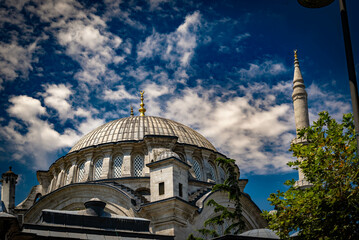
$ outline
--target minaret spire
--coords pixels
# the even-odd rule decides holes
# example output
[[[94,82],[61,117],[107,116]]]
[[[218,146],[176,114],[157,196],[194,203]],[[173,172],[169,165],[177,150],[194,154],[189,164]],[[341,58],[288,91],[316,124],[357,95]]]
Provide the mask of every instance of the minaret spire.
[[[134,116],[133,107],[132,105],[131,107],[131,111],[130,115],[131,117]]]
[[[297,50],[295,50],[294,53],[294,67],[293,88],[293,92],[292,97],[293,101],[295,118],[296,128],[297,130],[300,129],[304,128],[309,127],[308,106],[307,101],[307,93],[305,89],[304,81],[300,70],[299,63],[297,55]]]
[[[139,110],[140,114],[140,116],[145,116],[146,109],[144,107],[145,103],[144,105],[143,99],[144,101],[143,94],[144,96],[144,91],[142,91],[140,92],[141,96],[141,102],[140,106],[141,106]]]
[[[294,68],[293,87],[293,91],[292,96],[294,111],[296,128],[297,130],[297,138],[292,142],[296,143],[307,144],[307,139],[299,138],[298,134],[298,130],[309,127],[309,117],[308,113],[307,94],[305,87],[304,81],[300,70],[298,57],[297,54],[297,50],[294,50]],[[296,186],[301,187],[305,187],[310,186],[300,168],[298,171],[299,175],[299,179],[296,183]]]

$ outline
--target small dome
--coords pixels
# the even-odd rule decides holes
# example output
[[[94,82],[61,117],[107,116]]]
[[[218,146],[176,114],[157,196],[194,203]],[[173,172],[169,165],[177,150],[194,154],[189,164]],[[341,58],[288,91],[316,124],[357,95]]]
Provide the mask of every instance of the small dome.
[[[209,141],[196,131],[182,124],[165,118],[149,116],[134,116],[125,118],[118,119],[105,124],[97,128],[86,135],[77,142],[69,152],[70,153],[89,147],[108,143],[112,143],[134,141],[142,141],[145,135],[158,136],[173,136],[178,137],[178,143],[186,144],[208,149],[217,152],[214,146]]]
[[[179,155],[174,152],[169,150],[164,150],[166,151],[161,152],[157,158],[157,161],[165,159],[172,157],[179,159],[180,159]]]
[[[269,239],[280,239],[278,235],[273,231],[269,229],[261,228],[263,229],[255,229],[247,231],[241,234],[240,235],[240,236],[257,237]]]

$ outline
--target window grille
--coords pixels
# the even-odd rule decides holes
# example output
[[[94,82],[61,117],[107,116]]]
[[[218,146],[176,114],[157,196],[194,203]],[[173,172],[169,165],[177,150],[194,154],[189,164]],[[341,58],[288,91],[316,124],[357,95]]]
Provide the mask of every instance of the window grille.
[[[113,178],[117,178],[121,177],[122,173],[122,165],[123,161],[121,156],[117,156],[114,160],[113,165]]]
[[[79,169],[78,172],[78,182],[82,182],[84,180],[85,168],[85,164],[84,162],[80,164],[78,168]]]
[[[96,161],[94,168],[94,180],[96,180],[100,179],[101,173],[102,173],[102,169],[103,159],[100,159]]]
[[[210,175],[210,179],[216,182],[217,181],[216,176],[215,170],[212,164],[209,164]]]
[[[143,173],[144,163],[143,157],[141,155],[137,155],[134,159],[133,163],[134,175],[136,177],[142,176]]]
[[[200,165],[197,160],[193,159],[193,167],[196,177],[196,179],[201,180],[202,178],[202,174],[201,170]]]

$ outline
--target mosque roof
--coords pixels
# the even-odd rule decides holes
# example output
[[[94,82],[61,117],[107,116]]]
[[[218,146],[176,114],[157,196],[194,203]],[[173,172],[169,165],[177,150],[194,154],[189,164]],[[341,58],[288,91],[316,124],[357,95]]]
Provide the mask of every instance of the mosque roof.
[[[151,116],[132,116],[130,117],[122,118],[107,123],[95,129],[80,139],[72,148],[68,153],[74,152],[89,147],[108,143],[112,143],[134,141],[142,141],[146,135],[157,136],[165,136],[178,137],[177,143],[192,145],[199,147],[208,149],[217,152],[215,148],[207,139],[197,132],[189,127],[175,121],[159,117]]]

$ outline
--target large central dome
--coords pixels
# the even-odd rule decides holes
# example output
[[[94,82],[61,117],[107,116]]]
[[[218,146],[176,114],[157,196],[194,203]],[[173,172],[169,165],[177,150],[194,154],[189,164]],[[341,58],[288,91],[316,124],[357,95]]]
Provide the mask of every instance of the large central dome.
[[[212,150],[216,152],[218,151],[214,147],[209,141],[196,131],[182,124],[165,118],[149,116],[135,116],[118,119],[105,124],[97,128],[86,135],[75,144],[69,153],[83,149],[91,146],[95,146],[108,143],[112,143],[130,141],[142,141],[145,135],[174,136],[178,137],[178,143],[192,145]]]

